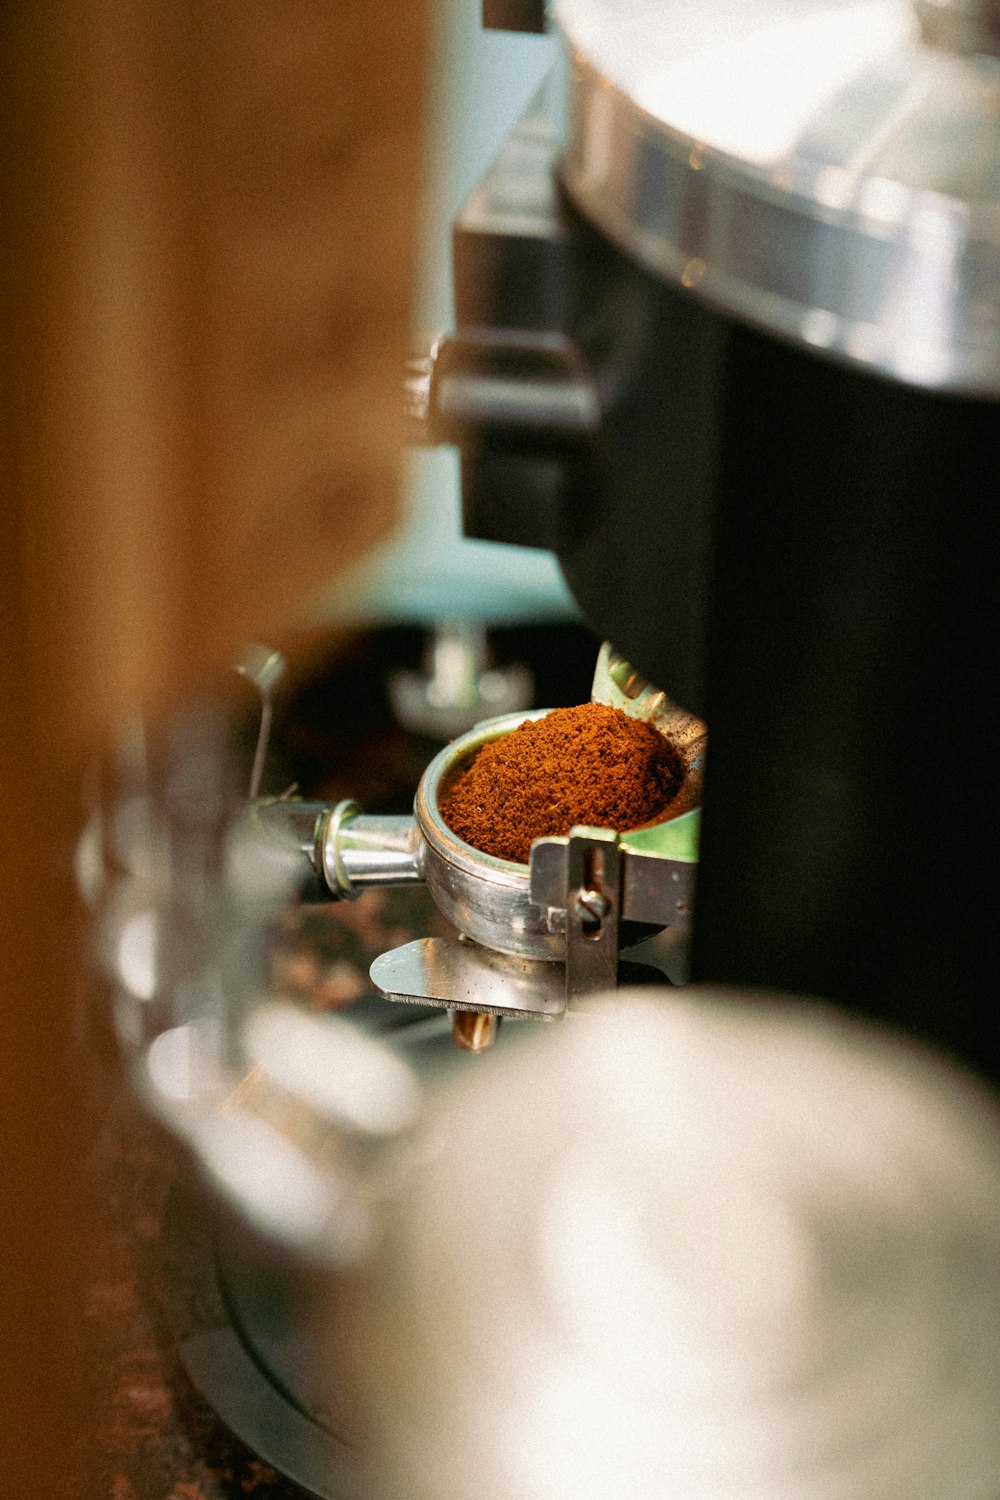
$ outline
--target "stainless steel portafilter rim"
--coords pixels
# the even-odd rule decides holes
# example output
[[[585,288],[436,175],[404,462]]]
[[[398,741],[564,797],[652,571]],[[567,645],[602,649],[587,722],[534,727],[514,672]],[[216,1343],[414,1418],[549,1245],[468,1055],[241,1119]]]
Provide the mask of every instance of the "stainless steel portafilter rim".
[[[538,709],[486,720],[447,746],[430,762],[420,782],[414,805],[415,818],[423,844],[423,877],[441,912],[461,933],[484,946],[519,957],[555,961],[565,959],[565,934],[562,928],[562,912],[536,905],[530,900],[529,865],[500,859],[466,843],[451,830],[439,811],[439,797],[450,776],[486,744],[509,733],[527,721],[534,722],[546,716],[551,709]]]

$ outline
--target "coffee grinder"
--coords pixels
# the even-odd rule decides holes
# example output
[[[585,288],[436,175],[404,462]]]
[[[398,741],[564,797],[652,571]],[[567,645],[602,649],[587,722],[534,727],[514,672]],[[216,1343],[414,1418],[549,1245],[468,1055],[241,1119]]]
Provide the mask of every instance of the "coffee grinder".
[[[465,532],[474,537],[553,549],[588,619],[641,674],[711,730],[690,978],[815,994],[914,1032],[995,1075],[1000,1049],[990,996],[997,938],[988,881],[1000,815],[989,755],[998,646],[989,605],[998,528],[993,500],[1000,361],[997,197],[1000,23],[990,3],[757,4],[704,7],[642,0],[561,0],[552,13],[567,59],[563,100],[540,95],[460,214],[454,234],[457,330],[414,354],[407,397],[418,436],[460,444]]]
[[[998,393],[1000,19],[993,3],[876,3],[663,5],[650,0],[559,0],[552,10],[568,56],[564,128],[541,106],[525,118],[455,225],[458,332],[429,351],[421,394],[431,431],[462,443],[465,528],[471,535],[551,547],[588,618],[643,673],[710,730],[691,968],[692,979],[815,994],[918,1034],[996,1076],[1000,1055],[992,992],[998,940],[989,879],[1000,814],[990,756],[998,643],[989,603],[998,542],[995,497]]]
[[[536,844],[529,867],[501,872],[450,847],[434,807],[439,778],[503,722],[449,748],[426,772],[413,820],[366,818],[351,803],[325,807],[256,800],[242,823],[259,858],[277,847],[343,898],[380,882],[425,878],[465,941],[428,940],[377,960],[372,978],[389,998],[450,1009],[457,1039],[479,1049],[500,1015],[551,1018],[614,980],[624,923],[691,923],[690,978],[702,983],[811,995],[921,1037],[995,1079],[1000,1063],[991,992],[998,940],[989,880],[1000,815],[991,759],[997,638],[989,606],[996,538],[994,459],[1000,372],[1000,213],[996,200],[1000,105],[1000,25],[995,4],[891,0],[699,5],[638,0],[559,0],[552,13],[566,50],[565,102],[542,99],[524,118],[455,223],[456,332],[415,352],[407,380],[411,414],[422,439],[460,445],[466,534],[554,551],[585,615],[610,642],[597,669],[614,701],[649,708],[655,695],[689,749],[689,784],[704,806],[674,819],[671,837],[701,818],[696,892],[692,841],[652,851],[591,829]]]

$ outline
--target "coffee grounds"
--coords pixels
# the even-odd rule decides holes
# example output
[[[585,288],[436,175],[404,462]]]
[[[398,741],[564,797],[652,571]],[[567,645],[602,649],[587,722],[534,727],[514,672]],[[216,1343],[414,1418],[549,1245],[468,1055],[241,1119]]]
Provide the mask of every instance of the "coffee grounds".
[[[461,839],[488,854],[526,864],[533,839],[543,836],[568,834],[572,825],[581,824],[627,831],[659,819],[676,796],[683,780],[683,767],[675,748],[653,727],[605,704],[591,703],[555,710],[537,721],[526,721],[510,733],[483,746],[469,766],[444,791],[438,803],[445,822]]]

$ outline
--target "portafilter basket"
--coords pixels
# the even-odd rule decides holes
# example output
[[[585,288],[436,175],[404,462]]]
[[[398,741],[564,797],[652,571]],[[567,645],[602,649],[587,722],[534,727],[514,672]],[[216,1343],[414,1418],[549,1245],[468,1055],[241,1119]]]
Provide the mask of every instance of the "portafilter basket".
[[[444,748],[427,766],[415,796],[415,818],[422,844],[422,875],[439,909],[458,931],[482,946],[522,958],[561,961],[566,957],[565,909],[535,904],[531,899],[529,865],[487,854],[459,838],[444,820],[439,805],[441,797],[484,745],[505,736],[526,722],[536,722],[553,710],[547,708],[486,720]],[[696,806],[700,792],[700,757],[687,753],[686,745],[675,743],[684,768],[684,781],[667,814],[655,827],[672,821]]]

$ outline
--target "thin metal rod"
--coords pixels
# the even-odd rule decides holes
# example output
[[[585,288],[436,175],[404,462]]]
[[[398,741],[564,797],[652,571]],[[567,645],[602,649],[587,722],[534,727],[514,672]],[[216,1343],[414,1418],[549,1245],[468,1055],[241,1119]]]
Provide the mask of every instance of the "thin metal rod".
[[[251,774],[249,792],[249,800],[255,800],[259,795],[269,742],[273,716],[273,706],[270,691],[262,693],[261,717]]]

